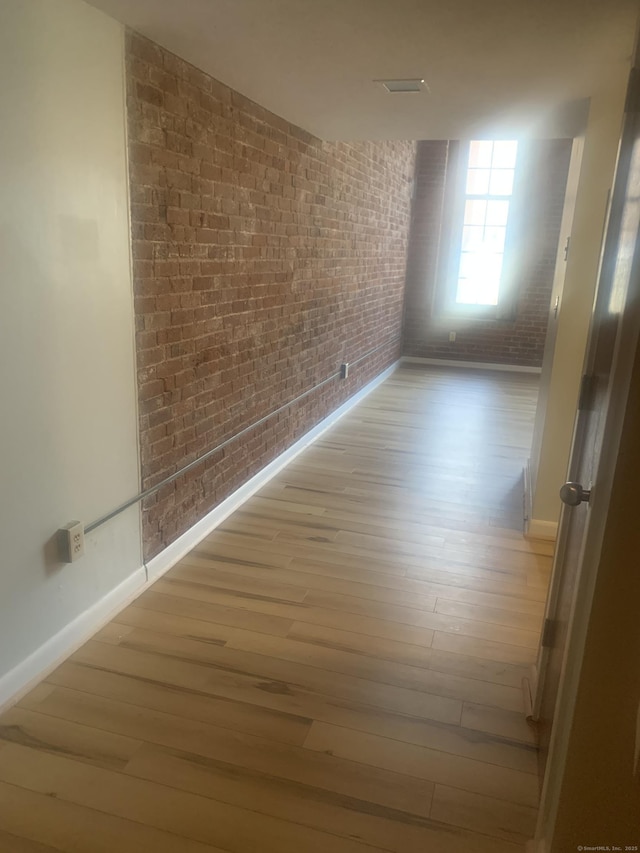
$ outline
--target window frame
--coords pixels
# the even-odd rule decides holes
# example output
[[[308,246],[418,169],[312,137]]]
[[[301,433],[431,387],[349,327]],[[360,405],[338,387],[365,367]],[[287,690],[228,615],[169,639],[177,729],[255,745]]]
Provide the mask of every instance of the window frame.
[[[484,199],[489,196],[467,196],[466,185],[471,140],[449,142],[449,154],[445,177],[438,269],[436,279],[434,312],[443,318],[474,320],[511,320],[515,318],[517,298],[516,263],[516,249],[520,239],[522,180],[527,147],[519,139],[512,194],[508,196],[488,197],[497,200],[509,199],[510,205],[506,228],[501,277],[497,305],[467,304],[456,302],[462,243],[465,203],[469,198]],[[502,138],[495,138],[488,141],[502,141]]]

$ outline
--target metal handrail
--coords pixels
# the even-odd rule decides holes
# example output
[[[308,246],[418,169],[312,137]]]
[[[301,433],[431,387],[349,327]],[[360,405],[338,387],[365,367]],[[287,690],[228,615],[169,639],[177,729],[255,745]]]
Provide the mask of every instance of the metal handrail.
[[[311,388],[297,396],[220,443],[164,479],[124,502],[111,511],[84,527],[84,533],[88,534],[130,507],[144,500],[183,475],[240,438],[317,390],[342,375],[340,369]],[[371,349],[355,360],[349,363],[350,366],[357,364],[379,350],[392,344],[399,339],[399,334],[396,337]]]

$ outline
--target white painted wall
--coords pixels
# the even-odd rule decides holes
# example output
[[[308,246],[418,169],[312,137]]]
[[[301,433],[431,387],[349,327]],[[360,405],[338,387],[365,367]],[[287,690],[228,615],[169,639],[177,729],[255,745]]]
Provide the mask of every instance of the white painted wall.
[[[533,496],[536,492],[539,465],[547,413],[547,405],[555,353],[556,338],[561,315],[560,306],[562,301],[567,263],[566,251],[567,241],[571,239],[584,147],[584,136],[580,136],[573,141],[559,237],[554,277],[549,308],[548,325],[544,351],[533,436],[529,470],[530,478],[527,508],[529,514],[526,520],[525,533],[542,538],[546,532],[550,538],[555,538],[558,523],[536,519],[532,525]]]
[[[545,402],[544,421],[537,421],[532,463],[535,479],[531,517],[530,535],[534,535],[534,529],[557,526],[560,510],[559,489],[566,477],[585,351],[596,285],[608,194],[613,179],[630,64],[613,69],[609,79],[602,81],[602,88],[592,96],[575,204],[570,248],[555,331],[555,346],[545,353],[545,360],[552,359],[552,364],[544,363],[541,378],[541,399]],[[634,32],[629,30],[629,53],[631,57]]]
[[[85,557],[72,565],[59,563],[53,537],[58,527],[75,518],[87,524],[139,491],[134,347],[127,194],[122,25],[77,0],[2,0],[0,7],[0,281],[0,448],[1,458],[0,527],[0,703],[44,662],[42,651],[58,633],[128,579],[129,586],[143,581],[139,511],[136,506],[87,537]],[[35,651],[38,660],[25,668],[25,659]]]

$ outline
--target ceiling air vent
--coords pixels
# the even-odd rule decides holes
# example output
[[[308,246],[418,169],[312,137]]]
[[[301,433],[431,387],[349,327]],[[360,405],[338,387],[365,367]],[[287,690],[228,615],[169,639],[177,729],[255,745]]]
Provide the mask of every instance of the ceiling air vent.
[[[385,87],[386,91],[393,94],[402,93],[415,93],[428,90],[424,80],[420,78],[409,78],[407,79],[377,80],[373,81]]]

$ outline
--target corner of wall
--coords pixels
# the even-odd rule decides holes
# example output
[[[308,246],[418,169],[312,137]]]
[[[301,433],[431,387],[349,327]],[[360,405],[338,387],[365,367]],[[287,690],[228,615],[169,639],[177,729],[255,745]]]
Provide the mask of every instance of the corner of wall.
[[[534,540],[553,541],[557,540],[558,526],[558,522],[554,522],[531,518],[525,524],[525,530],[524,535],[526,539]]]

